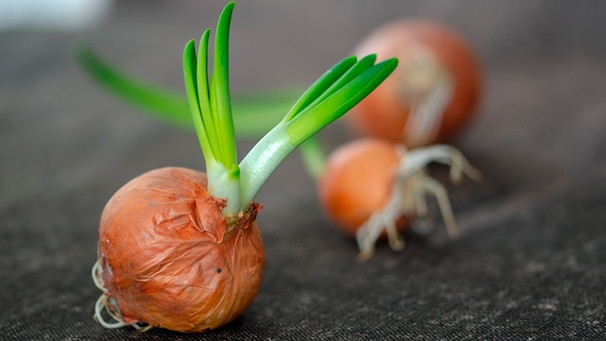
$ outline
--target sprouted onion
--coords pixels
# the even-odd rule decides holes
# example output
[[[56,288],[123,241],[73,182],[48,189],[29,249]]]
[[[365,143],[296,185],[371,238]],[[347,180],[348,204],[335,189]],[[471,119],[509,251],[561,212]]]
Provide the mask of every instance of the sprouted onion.
[[[468,124],[475,113],[481,90],[481,72],[478,60],[468,43],[454,29],[436,21],[425,19],[399,19],[379,27],[361,41],[355,49],[354,54],[363,55],[371,51],[377,54],[379,60],[392,57],[400,59],[398,69],[370,95],[366,98],[347,115],[348,121],[356,132],[365,136],[377,137],[394,141],[412,148],[452,141]]]
[[[228,68],[228,42],[231,17],[234,5],[233,1],[225,7],[219,18],[215,39],[213,73],[208,75],[207,65],[210,30],[203,31],[197,55],[193,39],[186,44],[183,55],[183,71],[187,96],[195,128],[205,161],[206,173],[184,168],[170,167],[153,170],[136,177],[121,188],[111,197],[102,214],[99,229],[98,260],[93,269],[93,278],[103,293],[96,304],[95,317],[104,327],[115,328],[128,325],[141,329],[160,327],[182,332],[196,332],[219,327],[233,320],[252,303],[260,287],[264,263],[262,240],[255,219],[262,206],[253,201],[258,191],[278,165],[299,145],[345,113],[380,84],[396,68],[397,60],[391,59],[375,64],[375,55],[345,58],[318,79],[295,103],[282,119],[238,163],[231,107]]]
[[[480,172],[470,165],[461,153],[450,145],[435,145],[409,150],[404,145],[385,140],[373,138],[361,138],[342,145],[330,154],[323,168],[318,168],[318,194],[320,202],[328,218],[345,234],[356,238],[360,252],[357,259],[365,260],[373,255],[377,239],[386,234],[391,248],[397,252],[404,248],[404,240],[399,230],[409,227],[414,220],[425,219],[428,215],[426,196],[430,195],[436,198],[450,236],[455,237],[458,231],[446,190],[442,184],[428,174],[427,165],[434,162],[450,165],[450,177],[453,182],[460,183],[464,174],[476,180],[480,178]]]

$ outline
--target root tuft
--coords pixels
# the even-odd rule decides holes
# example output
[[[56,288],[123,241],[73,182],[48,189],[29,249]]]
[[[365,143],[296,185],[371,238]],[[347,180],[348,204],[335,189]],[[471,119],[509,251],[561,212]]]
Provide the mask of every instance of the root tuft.
[[[405,244],[403,236],[396,230],[395,222],[403,216],[426,218],[427,214],[426,196],[431,195],[436,198],[448,233],[451,238],[455,238],[459,235],[456,222],[445,187],[436,180],[427,174],[426,168],[429,163],[434,162],[450,165],[450,180],[454,183],[460,183],[465,175],[472,179],[477,180],[481,179],[481,173],[468,162],[459,150],[447,145],[435,145],[408,151],[404,146],[399,146],[398,152],[402,156],[390,198],[383,208],[373,213],[369,218],[357,231],[356,237],[360,253],[357,260],[364,261],[372,256],[376,242],[382,233],[386,231],[390,247],[395,251],[402,251]]]
[[[96,261],[92,268],[92,277],[95,284],[103,293],[96,301],[95,308],[94,318],[102,327],[109,329],[116,329],[128,326],[130,326],[141,332],[145,332],[153,327],[148,324],[139,322],[129,323],[125,323],[115,301],[107,295],[107,290],[103,283],[103,276],[99,261]]]

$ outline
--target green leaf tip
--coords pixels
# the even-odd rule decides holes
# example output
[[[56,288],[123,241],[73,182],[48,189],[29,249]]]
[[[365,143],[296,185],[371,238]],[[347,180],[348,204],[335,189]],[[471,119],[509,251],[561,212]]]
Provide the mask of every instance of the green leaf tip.
[[[376,55],[371,54],[357,61],[344,70],[340,69],[337,77],[332,77],[332,82],[322,82],[320,89],[324,89],[319,96],[305,107],[297,112],[296,116],[287,122],[287,132],[293,144],[298,145],[347,112],[369,94],[391,74],[399,62],[394,58],[375,64]],[[334,67],[341,67],[340,63]]]

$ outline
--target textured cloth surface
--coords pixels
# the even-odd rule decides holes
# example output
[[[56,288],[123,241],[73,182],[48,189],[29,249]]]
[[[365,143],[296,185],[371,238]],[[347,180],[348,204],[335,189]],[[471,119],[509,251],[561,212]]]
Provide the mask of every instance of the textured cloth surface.
[[[235,90],[307,84],[348,53],[365,34],[385,21],[404,16],[432,17],[457,28],[477,51],[485,73],[484,93],[477,118],[456,144],[484,174],[482,182],[465,181],[462,186],[448,186],[461,233],[458,239],[450,240],[439,220],[435,231],[427,236],[409,235],[405,251],[396,254],[380,243],[374,257],[362,264],[355,261],[356,245],[333,230],[318,206],[314,187],[296,153],[271,177],[257,199],[266,206],[257,219],[264,238],[267,260],[264,280],[256,301],[240,318],[225,327],[202,335],[183,335],[155,328],[143,334],[132,329],[106,330],[92,320],[94,302],[100,293],[89,276],[96,254],[98,218],[107,199],[126,181],[148,170],[170,165],[202,169],[203,163],[194,133],[161,124],[100,90],[81,71],[73,59],[72,46],[76,40],[88,40],[103,57],[138,77],[182,92],[181,54],[184,43],[215,24],[222,3],[129,1],[116,4],[107,22],[87,33],[24,31],[0,32],[0,339],[19,340],[207,340],[359,339],[382,340],[419,339],[606,339],[606,122],[606,45],[603,40],[605,1],[523,1],[330,1],[283,2],[264,0],[236,5],[232,29],[232,85]],[[321,135],[329,149],[352,137],[339,122]],[[432,166],[432,174],[445,182],[446,169]],[[239,146],[242,155],[254,142],[243,139]]]

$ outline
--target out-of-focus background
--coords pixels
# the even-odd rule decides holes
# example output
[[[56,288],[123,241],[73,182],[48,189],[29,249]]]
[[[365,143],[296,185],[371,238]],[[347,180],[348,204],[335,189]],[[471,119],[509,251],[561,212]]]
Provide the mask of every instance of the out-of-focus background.
[[[231,32],[231,80],[234,91],[306,86],[337,61],[351,53],[358,42],[379,25],[400,17],[423,17],[439,20],[457,30],[475,50],[484,71],[483,94],[474,124],[454,142],[484,174],[483,181],[448,187],[462,236],[450,241],[439,222],[433,235],[412,237],[403,253],[394,253],[383,243],[369,262],[356,263],[356,245],[332,228],[317,204],[315,189],[295,153],[272,177],[257,198],[266,205],[258,219],[265,241],[267,260],[264,282],[256,302],[234,323],[203,336],[208,339],[594,339],[606,336],[606,162],[606,101],[603,93],[606,88],[606,3],[599,1],[384,1],[261,1],[236,3]],[[124,182],[150,169],[171,165],[203,169],[202,157],[193,132],[165,125],[106,93],[87,77],[74,59],[74,43],[85,42],[111,63],[146,81],[182,92],[181,55],[185,41],[198,37],[206,27],[214,27],[223,1],[72,1],[0,0],[0,331],[3,338],[19,340],[192,339],[200,337],[155,330],[142,334],[130,329],[107,331],[92,320],[93,306],[99,294],[89,275],[96,256],[96,229],[103,204]],[[338,122],[320,136],[329,149],[351,138],[351,133]],[[244,138],[239,145],[243,154],[255,141]],[[443,168],[432,169],[440,179],[446,179]]]

